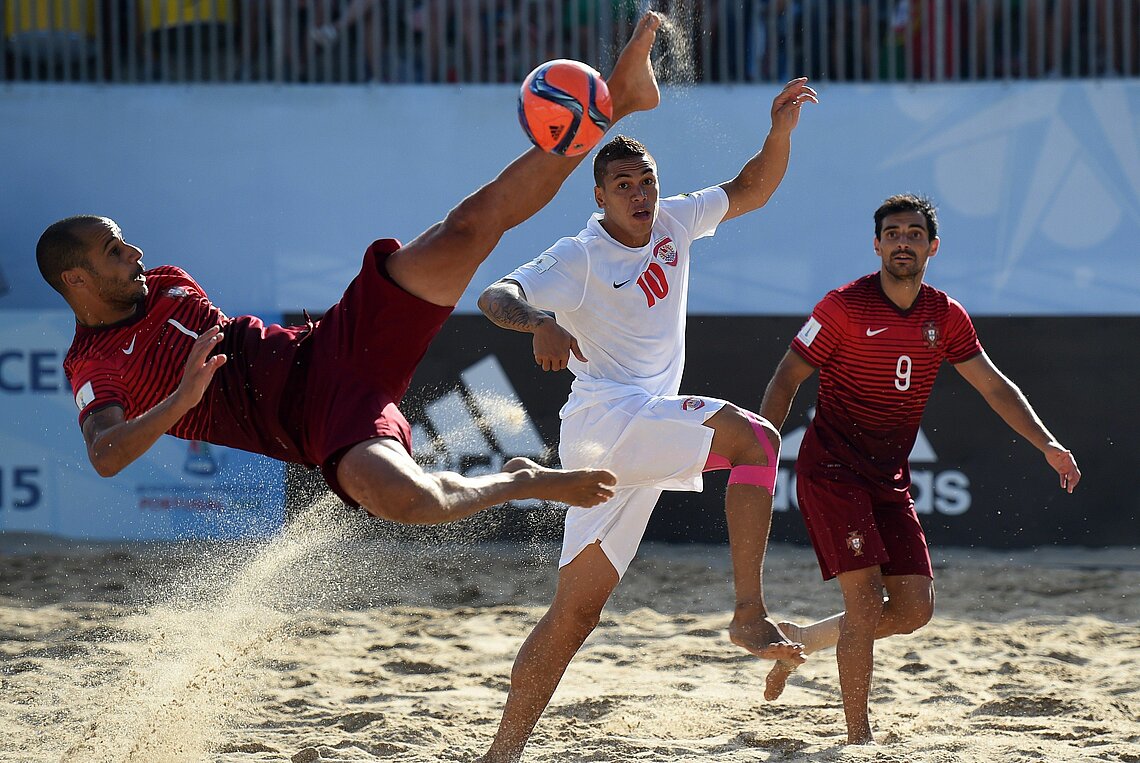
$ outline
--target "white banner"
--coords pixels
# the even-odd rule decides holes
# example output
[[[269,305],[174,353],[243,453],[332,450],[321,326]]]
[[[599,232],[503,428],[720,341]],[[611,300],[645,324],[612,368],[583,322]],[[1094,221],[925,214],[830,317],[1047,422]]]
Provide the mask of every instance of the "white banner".
[[[0,268],[0,308],[57,307],[59,298],[41,281],[32,256],[39,233],[54,220],[78,212],[116,217],[151,266],[172,262],[188,269],[228,313],[239,304],[254,312],[321,311],[338,299],[372,239],[389,236],[409,241],[528,146],[516,119],[514,86],[99,86],[30,84],[0,88],[0,225],[6,233]],[[1133,315],[1140,306],[1140,258],[1133,253],[1140,236],[1140,80],[1108,80],[891,85],[819,84],[822,105],[804,107],[787,176],[766,209],[723,225],[716,238],[696,245],[689,306],[693,314],[806,315],[825,291],[875,269],[872,213],[884,197],[904,190],[928,193],[940,205],[942,245],[927,280],[957,297],[975,315]],[[729,180],[762,145],[775,85],[668,87],[657,111],[634,115],[616,129],[643,140],[658,160],[663,193],[680,193]],[[591,172],[584,164],[547,209],[506,235],[458,306],[472,313],[480,290],[562,236],[575,234],[594,210]]]

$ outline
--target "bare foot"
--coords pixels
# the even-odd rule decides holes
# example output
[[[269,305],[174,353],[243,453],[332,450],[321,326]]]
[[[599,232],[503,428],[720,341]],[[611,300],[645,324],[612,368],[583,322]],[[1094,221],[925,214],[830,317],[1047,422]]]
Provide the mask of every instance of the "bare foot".
[[[613,103],[614,121],[636,111],[643,111],[655,108],[660,101],[660,95],[650,57],[656,34],[662,23],[662,17],[654,11],[647,11],[640,20],[630,39],[623,49],[610,75],[606,79]]]
[[[798,664],[789,660],[782,659],[777,661],[766,677],[764,696],[767,701],[774,701],[781,695],[785,688],[788,677],[796,670]],[[791,640],[802,643],[802,628],[794,623],[783,621],[778,624],[779,629]]]
[[[764,698],[768,701],[773,701],[780,697],[785,688],[788,677],[795,671],[798,666],[790,661],[784,660],[778,660],[768,673],[765,682]]]
[[[527,458],[517,457],[509,460],[502,468],[502,472],[517,473],[527,478],[528,497],[556,501],[587,508],[595,506],[613,497],[614,491],[612,487],[616,482],[616,477],[611,471],[600,469],[558,470],[544,467]]]
[[[792,642],[780,631],[775,622],[765,615],[748,612],[738,609],[735,614],[729,628],[729,637],[732,642],[760,658],[778,660],[787,660],[798,666],[804,661],[802,644]]]

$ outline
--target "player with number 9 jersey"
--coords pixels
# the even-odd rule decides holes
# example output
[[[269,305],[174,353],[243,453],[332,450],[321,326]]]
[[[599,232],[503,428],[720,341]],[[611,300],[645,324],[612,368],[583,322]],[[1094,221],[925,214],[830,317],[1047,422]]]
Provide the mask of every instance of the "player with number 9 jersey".
[[[917,437],[920,420],[943,360],[949,362],[1011,428],[1041,451],[1065,490],[1071,492],[1082,476],[1072,455],[1045,426],[1019,388],[995,366],[983,350],[967,311],[947,294],[923,282],[929,261],[939,253],[938,221],[933,201],[914,194],[900,194],[887,198],[875,212],[874,248],[881,261],[880,270],[832,291],[818,303],[773,374],[761,404],[761,414],[777,426],[783,426],[798,388],[815,372],[819,373],[818,409],[803,438],[796,465],[796,497],[824,579],[838,578],[846,610],[805,626],[785,621],[779,627],[804,644],[805,655],[835,646],[849,745],[874,742],[868,711],[875,639],[914,632],[930,621],[934,610],[933,568],[926,539],[910,493],[909,456]],[[779,698],[795,665],[782,659],[769,673],[765,683],[765,699]]]
[[[861,476],[875,489],[899,495],[910,487],[908,458],[918,432],[920,420],[942,362],[959,363],[983,352],[970,317],[959,303],[937,288],[922,283],[917,299],[904,311],[886,297],[877,272],[829,292],[814,308],[813,313],[792,342],[792,349],[819,371],[819,390],[816,414],[805,435],[797,463],[797,471],[810,475],[837,463],[846,467],[840,473],[856,480]]]

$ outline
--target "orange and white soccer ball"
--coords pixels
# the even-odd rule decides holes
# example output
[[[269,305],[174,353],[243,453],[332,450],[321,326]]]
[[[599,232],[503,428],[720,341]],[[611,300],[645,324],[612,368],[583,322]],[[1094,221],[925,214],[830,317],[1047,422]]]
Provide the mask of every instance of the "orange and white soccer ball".
[[[532,143],[545,152],[567,156],[576,156],[589,151],[598,143],[612,122],[612,103],[608,87],[598,71],[580,62],[567,59],[558,59],[541,64],[527,76],[521,87],[518,104],[519,121]]]

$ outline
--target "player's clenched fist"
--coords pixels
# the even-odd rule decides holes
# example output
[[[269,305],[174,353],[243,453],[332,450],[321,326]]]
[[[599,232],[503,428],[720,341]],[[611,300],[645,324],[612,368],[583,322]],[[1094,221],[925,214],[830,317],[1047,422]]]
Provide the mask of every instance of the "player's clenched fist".
[[[554,319],[550,318],[543,321],[533,332],[533,343],[535,362],[546,371],[559,371],[566,369],[571,352],[580,362],[588,362],[579,347],[577,339],[559,325]]]

